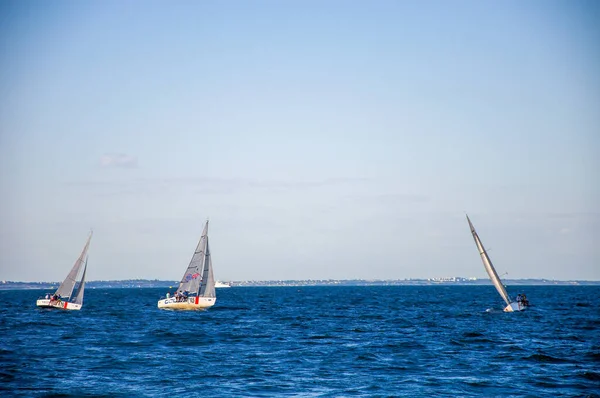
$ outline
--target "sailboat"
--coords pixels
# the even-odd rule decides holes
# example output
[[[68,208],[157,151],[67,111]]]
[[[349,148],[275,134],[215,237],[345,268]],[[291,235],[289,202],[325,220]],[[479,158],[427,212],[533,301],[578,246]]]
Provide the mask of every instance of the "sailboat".
[[[158,309],[200,310],[213,306],[216,302],[215,285],[208,239],[208,220],[207,220],[195,251],[177,289],[175,297],[168,297],[158,300]]]
[[[37,307],[50,308],[55,308],[67,310],[80,310],[83,305],[83,301],[85,286],[85,278],[87,267],[87,253],[93,233],[91,232],[81,253],[70,272],[54,294],[48,294],[44,297],[38,299],[36,303]],[[83,266],[83,272],[81,281],[77,284],[77,277]],[[76,291],[75,295],[72,293]]]
[[[505,312],[523,311],[528,305],[526,299],[522,300],[520,299],[516,301],[512,300],[507,292],[494,267],[489,256],[482,243],[471,221],[467,215],[467,219],[468,223],[485,268],[494,286],[507,305],[504,309]]]

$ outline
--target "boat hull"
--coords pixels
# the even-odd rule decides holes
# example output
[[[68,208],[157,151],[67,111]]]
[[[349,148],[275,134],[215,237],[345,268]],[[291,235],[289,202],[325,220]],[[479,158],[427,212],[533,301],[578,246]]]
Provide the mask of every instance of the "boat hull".
[[[232,286],[230,285],[225,283],[217,282],[215,284],[215,288],[229,288]]]
[[[64,301],[54,301],[52,302],[48,299],[38,299],[36,302],[36,306],[43,308],[50,308],[68,310],[80,310],[83,305],[75,303]]]
[[[201,310],[212,307],[216,303],[216,298],[204,297],[192,297],[187,299],[188,300],[183,302],[179,302],[174,298],[162,299],[158,301],[158,308],[161,309],[186,310]]]
[[[505,307],[504,311],[507,312],[516,312],[525,310],[527,307],[528,306],[524,306],[517,302],[513,302],[511,303]]]

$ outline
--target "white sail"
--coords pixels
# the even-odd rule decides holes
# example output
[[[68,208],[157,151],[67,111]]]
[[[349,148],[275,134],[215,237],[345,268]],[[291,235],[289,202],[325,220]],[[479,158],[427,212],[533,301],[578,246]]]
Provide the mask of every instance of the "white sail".
[[[207,235],[208,229],[208,221],[207,221],[203,230],[201,237],[194,253],[178,287],[178,292],[187,292],[190,294],[199,294],[205,277],[205,271],[207,260],[210,264],[210,255],[208,251],[208,239]]]
[[[87,267],[87,257],[86,259],[84,269],[81,281],[78,290],[76,297],[74,301],[76,303],[82,305],[83,303],[83,299],[85,287],[85,279]]]
[[[212,266],[211,256],[208,241],[208,236],[206,236],[206,246],[204,266],[199,294],[200,296],[205,297],[216,297],[215,290],[215,284]]]
[[[57,295],[59,295],[65,299],[70,298],[76,283],[77,277],[82,266],[88,250],[92,236],[92,232],[91,231],[88,239],[79,257],[76,261],[73,267],[65,279],[55,293]]]
[[[482,260],[485,268],[492,282],[496,288],[501,297],[503,298],[507,305],[511,305],[512,301],[500,279],[477,233],[467,214],[467,219],[474,239]]]

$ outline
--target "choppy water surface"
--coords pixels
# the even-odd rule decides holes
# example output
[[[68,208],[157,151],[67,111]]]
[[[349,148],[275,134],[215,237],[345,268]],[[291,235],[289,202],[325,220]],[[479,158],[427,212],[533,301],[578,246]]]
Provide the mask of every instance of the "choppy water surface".
[[[164,289],[88,289],[83,311],[37,310],[34,302],[41,291],[0,291],[0,396],[38,396],[62,394],[66,396],[477,396],[600,396],[600,287],[523,287],[508,289],[514,294],[524,290],[535,307],[523,313],[503,313],[499,297],[491,286],[462,286],[331,287],[235,288],[217,290],[217,305],[206,312],[178,312],[157,310],[156,303]]]

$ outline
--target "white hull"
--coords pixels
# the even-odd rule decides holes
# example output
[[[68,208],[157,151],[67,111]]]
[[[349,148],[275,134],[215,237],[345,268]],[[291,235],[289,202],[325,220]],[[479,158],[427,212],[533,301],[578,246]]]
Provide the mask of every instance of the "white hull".
[[[83,305],[75,303],[64,301],[54,301],[51,303],[49,299],[37,299],[36,306],[44,308],[52,308],[68,310],[80,310]]]
[[[192,310],[200,310],[208,308],[213,306],[216,302],[216,298],[204,297],[190,297],[186,301],[182,302],[178,302],[175,298],[162,299],[158,301],[158,308],[161,309]]]
[[[525,310],[527,307],[528,306],[524,306],[517,302],[512,302],[512,303],[505,307],[504,312],[516,312]]]

